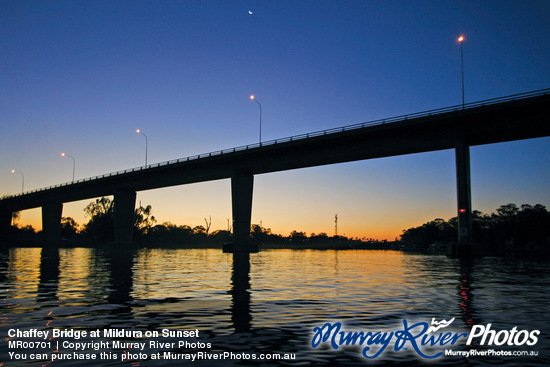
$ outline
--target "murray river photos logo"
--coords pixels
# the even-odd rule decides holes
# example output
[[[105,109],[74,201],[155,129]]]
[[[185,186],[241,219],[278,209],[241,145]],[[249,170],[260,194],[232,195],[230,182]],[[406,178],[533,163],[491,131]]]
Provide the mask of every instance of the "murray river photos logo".
[[[335,350],[347,346],[360,346],[362,355],[369,359],[374,359],[380,356],[387,350],[392,350],[396,352],[412,350],[419,356],[426,359],[436,359],[447,353],[442,350],[463,343],[468,346],[474,345],[497,346],[534,346],[538,341],[539,330],[518,330],[516,326],[509,330],[493,330],[491,324],[481,325],[475,325],[469,333],[460,333],[444,330],[452,324],[455,318],[448,321],[432,319],[431,324],[420,322],[412,324],[406,320],[402,320],[402,327],[389,331],[344,331],[341,322],[326,323],[320,327],[314,327],[311,344],[314,349],[324,344]]]

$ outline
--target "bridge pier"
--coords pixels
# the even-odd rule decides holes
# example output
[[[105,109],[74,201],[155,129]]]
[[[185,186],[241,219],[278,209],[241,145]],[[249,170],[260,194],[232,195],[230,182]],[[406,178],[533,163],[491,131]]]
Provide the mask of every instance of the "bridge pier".
[[[13,213],[9,210],[4,208],[0,208],[0,239],[8,234],[10,230],[12,222],[12,215]]]
[[[258,245],[250,243],[251,213],[252,209],[253,187],[253,175],[248,173],[236,172],[231,177],[232,210],[233,220],[233,243],[225,244],[223,248],[224,252],[258,252]]]
[[[43,239],[46,246],[51,246],[59,244],[61,239],[60,233],[61,225],[62,214],[63,204],[56,202],[50,202],[42,206],[42,227]]]
[[[134,191],[123,189],[116,189],[114,195],[114,222],[115,242],[128,243],[132,242],[133,236],[134,220],[135,208],[136,192]]]
[[[469,147],[463,138],[457,138],[455,146],[455,158],[456,164],[457,186],[458,236],[458,243],[465,243],[472,242],[472,221],[471,214],[472,210],[471,205],[471,191],[470,168],[470,154]]]

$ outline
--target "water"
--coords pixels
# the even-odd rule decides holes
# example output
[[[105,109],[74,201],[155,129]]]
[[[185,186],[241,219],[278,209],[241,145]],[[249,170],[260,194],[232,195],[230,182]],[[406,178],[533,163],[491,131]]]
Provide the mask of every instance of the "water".
[[[0,365],[11,366],[93,366],[104,365],[163,366],[187,364],[209,366],[260,365],[251,360],[183,361],[161,360],[85,360],[53,361],[36,359],[12,360],[8,353],[8,330],[53,329],[91,330],[116,329],[150,331],[199,329],[199,338],[188,338],[189,342],[211,344],[209,348],[197,344],[192,348],[144,348],[147,355],[167,351],[181,354],[201,351],[209,353],[226,352],[263,354],[268,353],[295,354],[295,360],[261,362],[262,366],[340,365],[345,366],[420,364],[426,361],[411,350],[391,351],[390,347],[378,358],[371,360],[363,358],[359,347],[342,347],[336,351],[326,346],[311,348],[312,329],[327,322],[341,321],[347,330],[390,331],[403,326],[404,319],[410,323],[455,318],[452,327],[455,332],[469,332],[472,326],[491,323],[494,330],[541,330],[535,346],[499,347],[475,346],[480,351],[491,349],[539,351],[538,357],[472,357],[442,356],[436,364],[473,366],[484,365],[533,366],[549,364],[550,328],[549,318],[550,304],[550,266],[546,260],[489,257],[465,260],[436,255],[408,254],[396,251],[347,250],[342,251],[292,250],[271,250],[236,258],[213,249],[160,249],[116,250],[77,248],[46,250],[35,248],[11,248],[0,253],[0,304],[2,308],[0,324]],[[176,341],[182,338],[115,338],[101,335],[96,338],[86,337],[76,341]],[[109,349],[95,352],[88,348],[87,355],[109,352],[119,357],[128,348],[115,349],[111,344]],[[451,348],[457,350],[470,350],[463,341]],[[49,358],[55,347],[42,350]],[[72,352],[68,349],[60,348],[56,355]],[[56,338],[51,341],[71,340],[75,338]],[[17,353],[33,352],[27,349]]]

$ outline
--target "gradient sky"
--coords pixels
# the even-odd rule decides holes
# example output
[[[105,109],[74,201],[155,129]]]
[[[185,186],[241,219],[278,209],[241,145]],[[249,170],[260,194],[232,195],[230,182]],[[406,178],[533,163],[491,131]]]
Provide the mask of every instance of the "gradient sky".
[[[149,137],[148,162],[153,163],[258,142],[260,109],[248,96],[254,93],[262,105],[263,141],[381,118],[461,104],[460,34],[464,34],[465,99],[467,103],[550,87],[550,4],[547,0],[495,1],[189,1],[0,1],[0,195],[17,194],[21,189],[21,176],[10,172],[14,169],[24,173],[26,191],[72,180],[72,159],[59,156],[63,151],[75,157],[77,179],[139,166],[144,163],[145,138],[134,131],[139,128]],[[394,240],[405,229],[436,218],[448,219],[456,215],[454,150],[434,152],[261,175],[255,177],[252,222],[271,228],[273,232],[287,235],[293,230],[334,234],[334,214],[339,214],[338,234]],[[550,137],[471,148],[472,208],[489,213],[507,202],[550,205]],[[229,179],[138,193],[138,203],[150,204],[158,221],[195,226],[211,215],[213,229],[226,229],[231,213]],[[83,209],[90,200],[65,204],[63,214],[85,224]],[[23,211],[20,223],[40,228],[40,209]]]

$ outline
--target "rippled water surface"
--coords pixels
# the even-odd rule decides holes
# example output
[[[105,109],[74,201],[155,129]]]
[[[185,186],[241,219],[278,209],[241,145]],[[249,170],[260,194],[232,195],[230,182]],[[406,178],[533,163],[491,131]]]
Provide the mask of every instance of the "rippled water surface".
[[[498,349],[539,351],[538,357],[441,357],[436,363],[450,365],[549,365],[550,329],[550,266],[546,260],[489,257],[469,260],[436,255],[421,255],[390,251],[348,250],[343,251],[291,250],[271,250],[236,258],[219,250],[175,250],[161,249],[115,250],[79,248],[44,250],[37,248],[11,248],[0,253],[0,287],[2,315],[0,326],[0,365],[77,365],[121,365],[120,361],[14,361],[9,359],[6,336],[9,329],[62,329],[189,330],[200,329],[199,342],[212,343],[208,352],[295,353],[296,360],[266,363],[261,365],[337,365],[418,364],[424,362],[411,350],[387,351],[375,360],[365,360],[359,348],[343,347],[335,351],[325,346],[314,349],[310,347],[313,327],[340,320],[348,330],[388,331],[403,326],[404,318],[408,323],[456,318],[451,327],[457,332],[469,332],[474,325],[491,323],[494,330],[541,330],[536,346],[491,348]],[[251,365],[252,361],[226,360],[196,362],[192,365]],[[185,364],[185,362],[143,360],[125,363],[136,366]],[[463,341],[455,350],[467,350]],[[492,349],[486,346],[477,346],[478,350]]]

